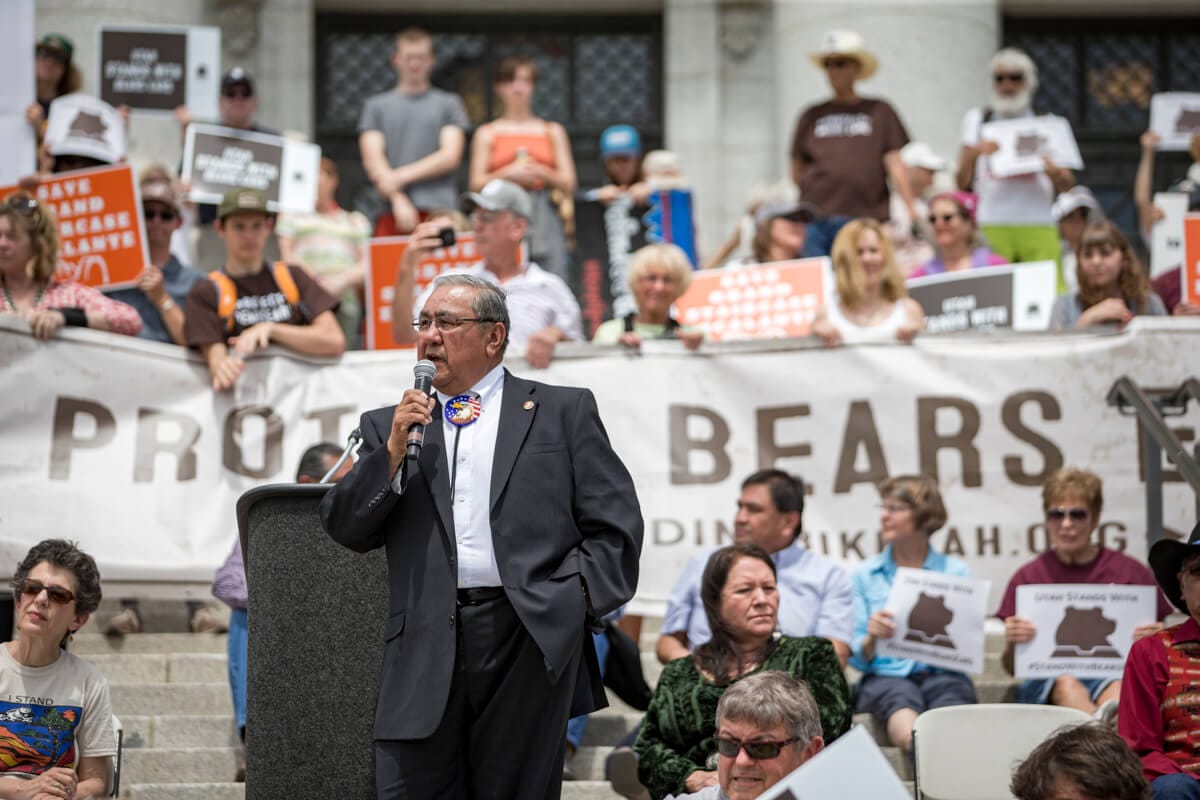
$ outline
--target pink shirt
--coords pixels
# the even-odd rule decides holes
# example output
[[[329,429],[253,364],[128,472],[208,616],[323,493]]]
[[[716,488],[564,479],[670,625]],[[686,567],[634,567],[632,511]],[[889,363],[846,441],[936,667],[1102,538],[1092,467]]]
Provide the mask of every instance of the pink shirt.
[[[54,310],[68,308],[75,308],[97,311],[104,315],[112,332],[129,335],[137,335],[142,327],[142,320],[136,309],[129,305],[113,299],[93,288],[71,281],[59,281],[51,280],[46,290],[41,296],[35,306],[35,310]],[[10,308],[4,295],[0,292],[0,313],[15,313],[14,309]]]

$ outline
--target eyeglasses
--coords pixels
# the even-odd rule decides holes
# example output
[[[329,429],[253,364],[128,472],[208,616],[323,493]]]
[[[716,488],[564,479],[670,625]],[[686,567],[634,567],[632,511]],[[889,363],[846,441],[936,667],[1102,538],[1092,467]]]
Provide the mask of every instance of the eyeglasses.
[[[750,758],[756,760],[768,760],[778,757],[783,747],[799,741],[801,737],[794,737],[780,741],[755,741],[743,742],[735,739],[717,736],[716,741],[718,753],[723,757],[736,758],[740,750],[744,749]]]
[[[994,83],[999,84],[1006,81],[1017,83],[1025,82],[1025,74],[1018,72],[1016,73],[997,73],[993,75]]]
[[[823,63],[824,67],[829,68],[842,68],[857,63],[854,59],[838,57],[831,57],[825,59]]]
[[[31,216],[36,213],[39,207],[38,201],[34,197],[23,194],[14,194],[5,199],[1,207],[7,209],[15,211],[25,216]]]
[[[168,209],[143,209],[144,218],[149,221],[159,220],[165,222],[171,222],[175,220],[177,216],[175,211]]]
[[[1048,520],[1056,522],[1061,522],[1068,517],[1073,521],[1079,522],[1085,520],[1089,517],[1090,513],[1088,509],[1080,507],[1074,507],[1072,508],[1051,508],[1046,510],[1045,515]]]
[[[471,220],[487,224],[494,222],[500,219],[506,212],[498,210],[483,210],[477,209],[470,214]]]
[[[930,214],[927,219],[931,225],[936,225],[939,221],[945,224],[949,224],[960,216],[957,214],[943,214],[939,215],[935,214]]]
[[[19,587],[22,595],[36,597],[45,590],[50,601],[59,605],[65,605],[75,600],[75,594],[70,590],[58,585],[47,585],[35,579],[25,579]]]
[[[232,89],[220,92],[225,99],[239,100],[249,99],[254,96],[252,92],[245,90]]]
[[[483,318],[451,317],[422,317],[413,321],[414,329],[419,332],[427,332],[432,326],[443,333],[455,330],[467,323],[494,323],[498,320]]]
[[[890,514],[898,514],[913,510],[913,507],[904,503],[883,503],[878,505],[879,509]]]

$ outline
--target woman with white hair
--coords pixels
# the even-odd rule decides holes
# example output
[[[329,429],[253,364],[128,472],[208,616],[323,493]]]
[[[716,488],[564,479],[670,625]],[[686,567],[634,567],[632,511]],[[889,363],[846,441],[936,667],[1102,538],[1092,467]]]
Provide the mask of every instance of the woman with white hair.
[[[698,348],[703,339],[703,332],[682,328],[671,314],[671,306],[686,290],[690,282],[692,267],[685,253],[675,244],[649,244],[638,250],[630,259],[627,269],[627,280],[637,306],[637,311],[602,323],[595,332],[592,340],[594,344],[620,344],[636,350],[644,339],[679,339],[689,350]]]
[[[976,194],[979,199],[977,217],[980,229],[994,250],[1009,261],[1015,263],[1042,260],[1061,260],[1061,247],[1051,208],[1054,198],[1074,186],[1074,177],[1070,170],[1058,166],[1048,158],[1044,158],[1044,171],[1036,174],[1002,177],[991,172],[990,157],[998,148],[997,143],[982,137],[982,128],[988,122],[1035,117],[1031,104],[1038,86],[1038,69],[1028,54],[1013,48],[1005,48],[996,53],[990,64],[992,87],[990,101],[986,106],[970,109],[963,118],[959,163],[956,177],[958,189]],[[1059,292],[1065,291],[1066,285],[1060,269]]]

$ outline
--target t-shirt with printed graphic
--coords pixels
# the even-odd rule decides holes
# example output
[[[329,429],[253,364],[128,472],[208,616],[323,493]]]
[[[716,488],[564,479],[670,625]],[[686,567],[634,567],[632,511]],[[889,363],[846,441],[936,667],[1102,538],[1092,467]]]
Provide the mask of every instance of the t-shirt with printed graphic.
[[[807,108],[797,121],[792,148],[792,157],[802,163],[800,187],[802,199],[817,206],[822,217],[836,216],[869,217],[882,221],[889,219],[889,193],[883,157],[888,152],[897,151],[909,142],[909,137],[898,115],[885,100],[860,98],[849,105],[830,101]]]
[[[223,342],[230,336],[235,336],[254,324],[267,321],[299,325],[309,325],[321,312],[336,309],[338,301],[316,283],[303,268],[289,264],[288,269],[295,283],[300,296],[300,302],[294,306],[290,304],[276,283],[272,265],[265,263],[263,269],[253,275],[230,277],[236,289],[237,297],[233,318],[234,326],[231,331],[218,313],[218,290],[211,279],[197,281],[189,292],[185,308],[185,324],[184,333],[187,344],[192,347]]]
[[[111,756],[116,754],[109,689],[105,678],[93,665],[63,650],[53,664],[41,667],[25,666],[16,661],[5,646],[0,646],[0,777],[30,779],[53,767],[76,768],[81,758]]]

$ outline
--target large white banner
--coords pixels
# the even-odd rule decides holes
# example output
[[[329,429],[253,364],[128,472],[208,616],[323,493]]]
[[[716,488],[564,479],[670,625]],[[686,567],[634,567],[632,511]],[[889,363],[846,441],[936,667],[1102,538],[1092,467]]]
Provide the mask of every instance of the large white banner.
[[[772,465],[801,474],[811,487],[804,514],[804,540],[813,550],[851,568],[879,551],[876,482],[888,475],[925,471],[937,477],[945,495],[950,522],[932,538],[935,546],[966,559],[975,577],[992,581],[991,610],[1013,570],[1046,547],[1039,488],[1047,473],[1063,464],[1089,467],[1105,479],[1105,505],[1100,533],[1105,543],[1143,559],[1145,552],[1145,506],[1136,421],[1107,406],[1104,397],[1117,377],[1127,374],[1146,387],[1171,387],[1200,372],[1200,322],[1139,317],[1121,334],[1009,334],[918,337],[917,344],[810,350],[803,341],[706,345],[694,354],[671,342],[648,342],[636,358],[607,348],[562,349],[551,368],[539,373],[515,358],[510,368],[526,377],[593,388],[613,443],[634,475],[647,525],[636,611],[659,614],[675,577],[696,548],[730,540],[739,482],[751,471]],[[413,351],[357,352],[326,364],[281,353],[251,357],[235,391],[213,394],[203,363],[176,347],[72,328],[47,343],[31,339],[22,321],[0,315],[0,571],[8,570],[29,545],[51,534],[77,538],[98,557],[106,578],[206,580],[234,540],[236,497],[257,484],[290,481],[302,451],[317,440],[345,441],[363,410],[394,402],[412,382]],[[1166,525],[1187,532],[1195,522],[1191,494],[1167,464]],[[1200,410],[1170,421],[1189,440],[1200,430]]]

